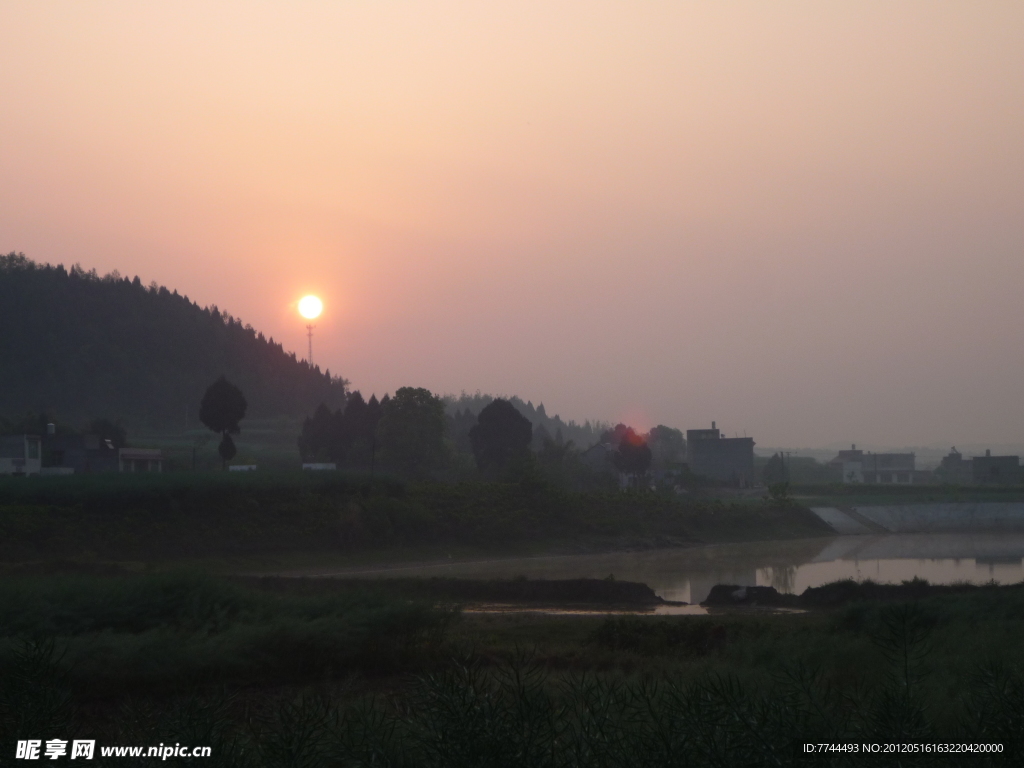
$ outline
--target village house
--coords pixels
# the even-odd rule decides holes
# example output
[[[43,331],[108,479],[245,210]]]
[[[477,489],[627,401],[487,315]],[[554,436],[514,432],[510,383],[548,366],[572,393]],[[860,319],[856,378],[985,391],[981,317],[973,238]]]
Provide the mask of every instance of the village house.
[[[755,484],[754,465],[754,439],[747,437],[726,438],[722,436],[713,420],[711,429],[686,430],[686,454],[688,467],[693,474],[705,477],[718,482],[743,487],[751,487]]]
[[[119,471],[119,460],[118,451],[110,440],[104,440],[96,435],[55,434],[50,432],[43,439],[43,474],[80,474]]]
[[[1021,485],[1021,473],[1019,457],[1015,455],[993,456],[990,450],[986,450],[985,455],[971,458],[971,475],[973,483],[979,485]]]
[[[42,466],[42,458],[41,437],[33,435],[5,435],[0,437],[0,475],[18,475],[23,476],[40,474]]]
[[[953,446],[950,453],[941,459],[939,467],[934,472],[941,482],[958,485],[965,485],[973,482],[973,473],[972,462],[968,459],[964,459],[961,453]]]
[[[843,483],[892,484],[906,485],[925,482],[929,473],[916,470],[916,457],[914,453],[881,453],[865,452],[856,448],[855,444],[848,450],[841,450],[828,465],[840,469]]]
[[[116,448],[110,440],[93,435],[78,435],[56,434],[54,425],[49,424],[45,436],[28,435],[0,436],[0,475],[42,475],[46,476],[116,472],[162,472],[164,461],[161,449],[130,448]]]
[[[942,459],[935,473],[942,482],[959,485],[973,484],[978,485],[1020,485],[1022,481],[1019,457],[1014,455],[992,456],[990,450],[986,450],[985,456],[976,456],[966,460],[954,446],[949,454]]]

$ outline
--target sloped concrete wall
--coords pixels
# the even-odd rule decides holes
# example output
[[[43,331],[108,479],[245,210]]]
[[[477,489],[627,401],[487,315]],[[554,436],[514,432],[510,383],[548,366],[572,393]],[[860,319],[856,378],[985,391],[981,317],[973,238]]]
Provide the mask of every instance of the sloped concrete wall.
[[[888,532],[896,533],[1024,531],[1024,502],[985,502],[981,503],[942,503],[853,507],[853,515],[836,508],[815,508],[811,510],[840,534],[863,533],[864,526],[857,522],[856,517],[862,517]]]

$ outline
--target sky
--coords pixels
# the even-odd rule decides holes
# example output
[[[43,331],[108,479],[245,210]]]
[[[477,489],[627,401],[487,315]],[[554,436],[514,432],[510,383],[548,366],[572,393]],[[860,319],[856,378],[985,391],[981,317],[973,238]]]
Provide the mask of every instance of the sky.
[[[695,428],[715,422],[729,435],[752,435],[759,445],[818,446],[852,442],[894,446],[1024,442],[1024,8],[1021,2],[601,2],[418,2],[1,2],[0,251],[151,280],[238,316],[304,357],[307,338],[295,302],[307,292],[321,296],[326,308],[314,332],[314,360],[368,395],[418,385],[439,393],[515,393],[567,418]]]

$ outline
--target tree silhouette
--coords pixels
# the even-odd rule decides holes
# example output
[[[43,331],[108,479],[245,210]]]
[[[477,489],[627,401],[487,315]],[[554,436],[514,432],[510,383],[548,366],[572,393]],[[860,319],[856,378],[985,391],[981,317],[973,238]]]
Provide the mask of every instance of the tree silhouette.
[[[393,398],[381,404],[382,414],[377,430],[382,457],[390,468],[407,477],[424,477],[443,463],[446,455],[444,440],[446,429],[445,408],[444,401],[424,388],[403,387],[397,390]]]
[[[602,432],[608,425],[603,423],[586,421],[583,425],[572,421],[565,422],[557,415],[549,417],[543,404],[534,405],[531,401],[525,401],[513,395],[500,398],[508,401],[537,428],[543,425],[549,434],[563,433],[563,440],[573,440],[578,447],[587,448],[598,442]],[[474,418],[497,397],[478,392],[472,395],[463,392],[459,397],[450,396],[446,397],[447,413],[458,421],[460,414],[465,413]],[[457,443],[465,436],[472,424],[466,426],[464,431],[452,433]],[[459,446],[459,451],[470,452],[470,446]],[[534,441],[534,450],[538,450],[543,443]],[[460,428],[465,425],[456,423],[455,427]]]
[[[358,389],[349,395],[345,408],[332,413],[323,402],[310,417],[305,418],[298,441],[299,450],[303,461],[328,461],[359,468],[368,468],[372,466],[376,445],[375,432],[385,404],[390,400],[386,394],[380,402],[373,394],[368,402],[363,399]]]
[[[480,412],[475,426],[470,429],[469,437],[478,468],[483,471],[503,469],[514,458],[526,455],[534,432],[531,422],[518,411],[509,401],[502,399],[495,399]]]
[[[650,430],[646,441],[652,452],[653,464],[661,468],[666,468],[684,460],[686,444],[683,434],[680,430],[662,425],[658,425]]]
[[[615,467],[621,472],[634,477],[634,483],[649,470],[652,460],[652,453],[645,440],[628,426],[622,435],[616,453],[612,456]]]
[[[229,433],[225,432],[218,446],[218,452],[222,459],[223,465],[226,469],[226,463],[232,459],[233,459],[237,452],[235,444]]]
[[[780,453],[776,453],[767,462],[762,472],[762,477],[763,481],[766,486],[770,486],[787,481],[787,475],[783,457]]]
[[[218,449],[225,469],[228,461],[236,455],[236,447],[230,435],[240,433],[240,421],[245,417],[247,402],[240,389],[231,383],[222,375],[206,391],[201,401],[199,415],[201,422],[211,430],[222,435],[222,439]]]

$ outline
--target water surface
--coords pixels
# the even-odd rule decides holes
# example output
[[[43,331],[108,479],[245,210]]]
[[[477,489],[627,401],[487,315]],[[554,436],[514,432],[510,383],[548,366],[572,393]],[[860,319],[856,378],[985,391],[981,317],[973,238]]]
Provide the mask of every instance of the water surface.
[[[346,572],[337,575],[376,577],[411,577],[511,578],[522,575],[531,578],[613,578],[646,583],[663,599],[693,603],[703,601],[713,586],[722,583],[750,586],[773,586],[781,592],[800,594],[805,588],[847,578],[894,583],[918,577],[935,584],[996,582],[1015,583],[1024,580],[1024,533],[982,534],[912,534],[857,536],[703,546],[607,554],[538,557],[450,563]]]

